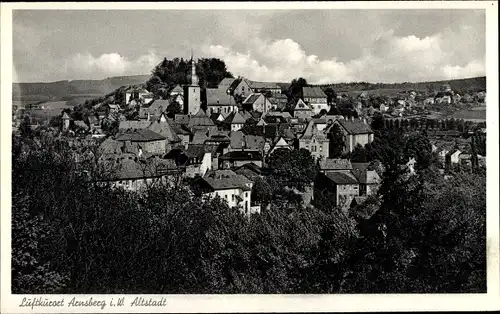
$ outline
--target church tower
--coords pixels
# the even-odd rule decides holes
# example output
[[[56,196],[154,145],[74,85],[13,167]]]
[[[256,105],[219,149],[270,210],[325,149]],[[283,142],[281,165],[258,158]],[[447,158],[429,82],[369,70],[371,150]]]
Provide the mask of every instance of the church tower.
[[[184,88],[184,114],[194,115],[200,110],[201,100],[201,92],[199,84],[199,80],[196,74],[196,67],[195,62],[191,54],[191,83]]]

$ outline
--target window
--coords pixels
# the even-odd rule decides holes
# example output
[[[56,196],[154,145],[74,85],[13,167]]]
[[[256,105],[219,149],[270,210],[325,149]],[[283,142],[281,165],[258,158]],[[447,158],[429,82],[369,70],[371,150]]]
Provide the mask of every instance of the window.
[[[235,199],[235,197],[233,193],[232,195],[232,198],[231,198],[233,202]]]
[[[319,149],[319,151],[322,152],[323,148],[320,144]]]
[[[225,194],[224,197],[227,201],[228,197],[227,194],[226,196]]]
[[[312,152],[316,152],[316,148],[318,148],[314,145],[310,148],[312,148]]]

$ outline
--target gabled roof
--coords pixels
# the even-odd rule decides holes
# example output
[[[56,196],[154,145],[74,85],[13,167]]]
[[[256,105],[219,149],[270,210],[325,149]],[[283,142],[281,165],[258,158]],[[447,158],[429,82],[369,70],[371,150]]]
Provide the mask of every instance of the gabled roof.
[[[352,164],[351,164],[350,160],[346,159],[332,159],[328,158],[326,159],[322,159],[319,164],[321,170],[352,170],[353,168]]]
[[[243,102],[243,104],[252,104],[256,102],[262,95],[263,98],[263,94],[259,93],[251,93]]]
[[[208,127],[215,126],[214,122],[213,122],[207,114],[201,109],[195,114],[196,115],[191,116],[189,120],[188,127],[192,127],[199,126]]]
[[[177,135],[175,131],[171,128],[169,123],[167,122],[154,121],[156,122],[152,122],[148,128],[148,129],[157,133],[163,136],[170,142],[178,142],[182,140],[177,136]]]
[[[354,168],[352,171],[353,175],[357,178],[358,182],[364,184],[377,184],[381,183],[381,179],[380,177],[375,170],[369,170],[365,168]]]
[[[62,119],[70,119],[70,118],[66,112],[64,112],[62,116]]]
[[[230,93],[232,93],[238,86],[242,80],[243,79],[238,78],[234,80],[230,85],[228,89],[229,89]]]
[[[183,90],[181,86],[178,83],[170,92],[170,94],[176,93],[183,94]]]
[[[312,108],[308,105],[301,99],[298,99],[296,103],[292,105],[292,110],[295,111],[312,111]]]
[[[227,93],[226,89],[220,88],[207,88],[206,90],[207,104],[209,106],[215,106],[232,105],[230,106],[236,105],[236,103],[233,97]]]
[[[213,190],[219,190],[239,188],[249,190],[249,186],[253,183],[244,176],[236,173],[230,170],[211,170],[206,173],[202,180],[207,183],[209,187]]]
[[[140,121],[129,120],[125,121],[120,121],[119,126],[119,130],[121,131],[131,129],[144,129],[148,128],[151,124],[153,122],[149,121]]]
[[[219,83],[218,88],[220,89],[224,89],[222,90],[226,91],[230,88],[232,84],[236,79],[234,78],[225,78]]]
[[[250,163],[246,163],[241,166],[234,169],[234,172],[237,174],[242,175],[249,179],[250,180],[256,180],[254,179],[262,174],[262,168],[254,163],[252,162],[248,162]]]
[[[314,137],[320,140],[326,140],[326,138],[325,134],[321,131],[318,130],[316,125],[312,119],[311,121],[309,121],[300,139],[310,139]]]
[[[231,120],[231,124],[243,124],[247,121],[246,120],[242,115],[240,112],[235,112]]]
[[[242,131],[230,132],[230,144],[233,149],[240,149],[242,148],[252,150],[259,150],[263,149],[265,142],[265,138],[261,136],[249,135],[245,135]],[[243,148],[243,142],[245,146]]]
[[[338,185],[354,184],[358,184],[358,182],[354,176],[343,172],[329,172],[325,174],[331,181]]]
[[[155,132],[148,129],[141,129],[139,130],[130,130],[126,131],[120,135],[116,138],[117,141],[121,141],[142,142],[146,142],[153,141],[164,140],[167,138]]]
[[[204,144],[204,142],[208,139],[207,132],[201,131],[196,131],[193,136],[192,143],[193,144]]]
[[[245,79],[250,87],[250,88],[255,89],[280,89],[281,91],[281,87],[276,84],[277,83],[269,82],[263,82],[253,81],[246,79]]]
[[[302,88],[304,98],[308,97],[313,98],[327,98],[326,94],[323,91],[320,87],[311,87],[307,86]]]
[[[338,119],[340,120],[335,120],[350,134],[369,134],[373,133],[373,132],[370,126],[362,120],[358,119],[351,120],[349,119]]]

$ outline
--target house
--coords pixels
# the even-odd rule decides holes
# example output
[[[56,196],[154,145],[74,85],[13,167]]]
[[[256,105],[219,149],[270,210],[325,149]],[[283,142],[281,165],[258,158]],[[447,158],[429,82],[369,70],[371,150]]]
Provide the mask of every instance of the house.
[[[183,88],[178,84],[170,91],[169,95],[173,98],[177,95],[181,95],[182,96],[184,92]]]
[[[245,150],[243,151],[230,151],[219,157],[221,164],[221,169],[226,169],[234,167],[239,167],[245,164],[250,163],[256,164],[257,166],[262,167],[262,153],[256,150],[250,151],[252,150]]]
[[[384,113],[385,112],[389,109],[389,106],[385,104],[381,104],[379,108],[380,112]]]
[[[193,134],[197,131],[200,130],[206,132],[213,132],[217,131],[217,127],[207,114],[201,109],[194,115],[189,116],[189,122],[187,123],[187,127]]]
[[[193,189],[196,195],[197,194],[210,197],[219,197],[227,202],[230,207],[236,207],[241,206],[242,213],[248,216],[255,213],[260,213],[260,206],[251,206],[251,194],[253,183],[247,178],[230,170],[212,170],[193,184]]]
[[[308,105],[301,99],[299,99],[291,106],[291,110],[293,113],[293,117],[296,118],[309,119],[312,117],[313,113],[312,108]]]
[[[279,137],[278,141],[275,142],[272,146],[272,147],[270,146],[266,153],[266,154],[271,155],[275,150],[282,149],[286,149],[290,150],[293,148],[289,145],[291,144],[282,137]]]
[[[286,95],[284,94],[278,93],[280,94],[273,94],[269,99],[272,105],[271,108],[271,110],[282,110],[286,109],[286,106],[288,102],[288,99]]]
[[[315,190],[315,194],[314,198],[317,199],[322,195],[333,198],[333,205],[344,209],[348,209],[354,197],[359,196],[359,184],[356,178],[350,172],[341,172],[333,171],[335,172],[319,173],[317,176],[314,184]]]
[[[160,118],[161,114],[165,112],[169,106],[170,105],[170,101],[169,100],[165,100],[157,99],[147,106],[139,108],[139,119],[142,120],[150,121],[155,120]]]
[[[318,130],[316,124],[311,120],[308,124],[303,134],[299,138],[299,149],[303,148],[311,152],[312,156],[317,159],[323,158],[324,159],[329,157],[329,140],[323,132]]]
[[[450,166],[454,164],[459,164],[460,160],[460,155],[462,152],[458,149],[455,148],[447,153],[445,158],[445,162],[446,166]]]
[[[250,94],[254,92],[253,91],[249,84],[249,81],[245,79],[239,78],[232,82],[232,83],[229,88],[229,91],[230,95],[235,96],[240,96],[245,97]]]
[[[382,181],[380,177],[375,170],[368,170],[369,163],[352,163],[352,173],[356,178],[359,184],[359,195],[364,196],[368,196],[376,194],[380,185]]]
[[[216,113],[228,114],[232,112],[238,112],[238,105],[235,100],[233,96],[227,93],[226,89],[220,88],[206,88],[207,106],[207,112],[211,114]]]
[[[115,104],[108,104],[106,108],[108,113],[118,113],[120,110],[121,109],[119,105]]]
[[[188,177],[203,176],[208,170],[212,169],[212,156],[211,152],[206,150],[204,145],[198,145],[190,144],[187,149],[180,147],[175,148],[169,151],[164,157],[165,159],[174,160],[175,164],[179,167],[185,169],[185,176]]]
[[[263,136],[255,135],[245,134],[240,130],[238,131],[230,132],[229,136],[230,140],[228,147],[224,151],[224,153],[237,150],[240,151],[249,150],[262,152],[264,148],[265,139]]]
[[[371,128],[364,119],[356,119],[353,118],[349,119],[339,119],[334,121],[332,125],[336,125],[340,127],[340,129],[344,135],[344,149],[348,152],[352,152],[357,145],[365,146],[367,144],[373,142],[374,138],[374,134]],[[330,132],[334,129],[331,127],[325,131]]]
[[[435,101],[436,100],[432,97],[429,97],[424,100],[424,105],[434,105]]]
[[[176,133],[167,120],[160,120],[154,121],[146,128],[156,133],[161,135],[166,138],[166,153],[172,148],[178,145],[183,145],[181,144],[182,140]]]
[[[327,158],[319,161],[319,170],[321,173],[338,172],[340,171],[349,172],[353,169],[352,165],[349,159],[331,158]]]
[[[435,103],[442,104],[451,104],[452,102],[452,93],[448,91],[444,91],[446,92],[438,92],[436,96],[435,97]]]
[[[145,152],[153,154],[165,154],[166,147],[167,141],[166,137],[148,129],[134,129],[130,130],[127,130],[116,137],[116,141],[123,142],[128,145],[133,144],[137,144],[139,148],[139,152]]]
[[[255,111],[259,112],[264,113],[269,111],[273,105],[270,101],[264,94],[260,93],[253,93],[249,95],[248,96],[248,97],[244,99],[243,104],[244,108]]]
[[[128,104],[133,100],[137,100],[141,99],[146,103],[147,100],[150,101],[153,99],[153,94],[143,88],[131,87],[125,91],[124,104]]]
[[[303,94],[303,98],[304,102],[310,106],[314,115],[319,114],[323,110],[329,111],[330,107],[327,102],[327,96],[320,87],[309,87],[307,86],[302,88]]]
[[[230,117],[230,130],[234,132],[239,130],[242,129],[246,121],[246,120],[242,115],[240,112],[235,112],[233,115],[228,117],[229,119]]]

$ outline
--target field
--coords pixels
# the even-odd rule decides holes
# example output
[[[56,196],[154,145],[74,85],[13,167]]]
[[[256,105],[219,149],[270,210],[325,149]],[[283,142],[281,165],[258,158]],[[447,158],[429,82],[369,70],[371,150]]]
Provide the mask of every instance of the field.
[[[450,116],[456,119],[463,119],[467,121],[478,122],[482,122],[486,121],[486,108],[484,107],[478,107],[474,108],[460,111]]]

